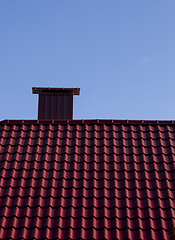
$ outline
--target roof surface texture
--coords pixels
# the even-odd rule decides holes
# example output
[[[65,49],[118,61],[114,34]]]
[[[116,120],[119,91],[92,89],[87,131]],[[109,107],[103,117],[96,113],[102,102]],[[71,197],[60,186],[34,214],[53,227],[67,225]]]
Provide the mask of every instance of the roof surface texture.
[[[10,238],[17,239],[21,238],[28,239],[119,239],[133,239],[156,240],[168,239],[171,234],[168,230],[175,226],[175,123],[171,121],[164,122],[148,121],[87,120],[83,121],[74,120],[66,121],[21,121],[5,120],[0,123],[0,239],[6,239]]]

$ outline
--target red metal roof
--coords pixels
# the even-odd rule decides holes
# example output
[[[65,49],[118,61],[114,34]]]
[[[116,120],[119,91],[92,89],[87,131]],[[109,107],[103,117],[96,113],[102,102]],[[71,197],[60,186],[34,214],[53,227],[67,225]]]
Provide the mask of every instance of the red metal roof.
[[[170,234],[167,230],[175,226],[175,123],[171,121],[130,121],[108,120],[85,120],[51,121],[4,120],[0,124],[0,238],[5,239],[9,238],[16,239],[22,238],[27,239],[105,239],[141,239],[145,240],[154,239],[168,239]]]

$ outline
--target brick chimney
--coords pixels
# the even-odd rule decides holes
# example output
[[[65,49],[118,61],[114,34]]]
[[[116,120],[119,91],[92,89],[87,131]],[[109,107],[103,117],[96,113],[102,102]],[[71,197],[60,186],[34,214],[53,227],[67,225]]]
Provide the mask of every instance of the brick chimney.
[[[39,120],[44,119],[73,119],[73,95],[79,95],[80,91],[80,88],[51,88],[33,87],[32,89],[32,93],[35,94],[39,94],[38,114],[38,118]]]

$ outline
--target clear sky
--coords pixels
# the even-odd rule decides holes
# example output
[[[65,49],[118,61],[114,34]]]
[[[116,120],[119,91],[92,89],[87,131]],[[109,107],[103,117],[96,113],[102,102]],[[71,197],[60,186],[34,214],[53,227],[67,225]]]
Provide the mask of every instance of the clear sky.
[[[0,120],[9,119],[37,119],[37,95],[32,95],[32,87],[77,87],[81,89],[80,96],[74,96],[74,119],[171,119],[175,119],[175,0],[153,0],[67,0],[5,0],[0,2],[0,103]]]

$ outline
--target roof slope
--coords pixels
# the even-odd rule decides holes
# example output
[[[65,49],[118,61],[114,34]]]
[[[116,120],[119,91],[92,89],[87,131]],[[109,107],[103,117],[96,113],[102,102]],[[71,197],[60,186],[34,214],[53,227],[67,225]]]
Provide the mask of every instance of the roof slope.
[[[11,121],[0,121],[0,238],[4,239],[11,238],[16,239],[20,238],[29,239],[64,239],[68,238],[75,239],[140,239],[148,240],[153,239],[168,239],[170,234],[167,230],[175,226],[175,126],[175,122],[135,121],[94,121],[78,121],[74,120],[68,121]]]

